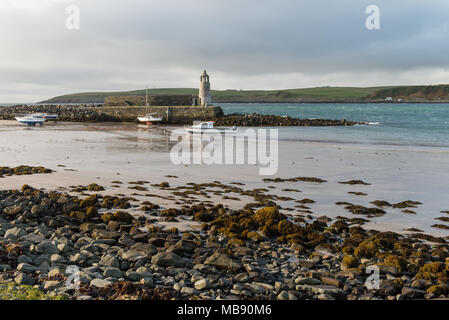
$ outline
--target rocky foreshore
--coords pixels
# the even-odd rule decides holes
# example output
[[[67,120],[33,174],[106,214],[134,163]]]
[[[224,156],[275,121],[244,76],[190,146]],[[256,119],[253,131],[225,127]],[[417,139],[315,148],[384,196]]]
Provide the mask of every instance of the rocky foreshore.
[[[217,120],[215,124],[217,126],[309,126],[313,127],[318,126],[353,126],[359,124],[367,124],[360,122],[348,121],[344,119],[340,120],[318,119],[304,119],[294,118],[287,116],[266,115],[256,114],[234,114],[225,115]]]
[[[102,105],[29,105],[18,105],[14,106],[0,107],[0,120],[14,120],[16,116],[24,115],[25,114],[40,113],[57,114],[60,121],[75,122],[98,122],[117,121],[116,119],[103,113],[98,111],[97,107]]]
[[[17,116],[26,114],[39,113],[57,114],[60,121],[73,122],[114,122],[121,121],[119,117],[115,117],[102,111],[101,105],[37,105],[33,106],[23,105],[16,105],[18,106],[0,107],[0,120],[13,120]],[[348,121],[344,119],[340,120],[318,119],[304,119],[294,118],[287,116],[263,115],[262,114],[234,114],[224,115],[216,119],[215,126],[237,126],[241,127],[248,126],[353,126],[359,124],[367,124],[360,122]],[[191,121],[185,120],[185,124],[191,124]]]
[[[46,192],[24,185],[21,190],[0,190],[0,299],[9,299],[16,295],[27,298],[27,294],[44,299],[268,299],[288,300],[307,299],[332,300],[366,300],[383,299],[392,300],[448,298],[449,252],[446,239],[429,237],[432,243],[419,240],[423,234],[406,236],[391,232],[380,232],[361,228],[359,223],[343,217],[332,223],[325,216],[308,222],[302,215],[290,216],[282,214],[276,205],[230,210],[219,204],[197,204],[178,209],[162,209],[148,201],[138,202],[134,199],[96,194],[80,197],[58,192]],[[177,228],[161,228],[155,223],[159,217],[167,221],[175,221],[181,217],[202,223],[200,230],[181,233]],[[379,287],[368,289],[365,283],[369,275],[366,270],[370,265],[379,269]],[[66,280],[78,279],[72,276],[78,268],[80,289],[66,287]],[[132,206],[143,213],[139,216],[131,215],[124,210]],[[103,187],[92,184],[82,190],[101,191]]]

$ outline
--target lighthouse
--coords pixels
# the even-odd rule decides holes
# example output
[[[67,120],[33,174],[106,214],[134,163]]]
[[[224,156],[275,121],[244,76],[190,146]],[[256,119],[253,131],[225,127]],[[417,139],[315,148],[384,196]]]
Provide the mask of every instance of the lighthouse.
[[[210,87],[209,76],[206,71],[205,69],[200,78],[199,95],[199,101],[201,106],[207,106],[212,104],[211,95],[211,91]]]

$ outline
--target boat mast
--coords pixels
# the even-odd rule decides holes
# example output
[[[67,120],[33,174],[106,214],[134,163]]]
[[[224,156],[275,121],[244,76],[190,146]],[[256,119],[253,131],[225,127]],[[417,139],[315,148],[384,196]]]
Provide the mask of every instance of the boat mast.
[[[148,109],[147,111],[148,107],[148,84],[145,88],[145,94],[146,92],[145,98],[146,114],[148,113]]]

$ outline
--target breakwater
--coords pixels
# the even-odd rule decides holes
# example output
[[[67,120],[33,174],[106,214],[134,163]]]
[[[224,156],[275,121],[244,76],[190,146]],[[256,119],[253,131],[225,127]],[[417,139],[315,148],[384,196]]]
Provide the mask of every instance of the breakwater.
[[[364,123],[344,120],[320,119],[303,119],[286,116],[267,115],[255,114],[231,114],[225,115],[222,109],[218,106],[198,107],[200,106],[151,106],[147,107],[139,106],[114,106],[92,105],[18,105],[16,106],[0,107],[0,120],[12,120],[19,115],[35,113],[40,113],[57,114],[60,121],[71,122],[136,122],[138,117],[150,112],[155,116],[163,118],[162,124],[191,124],[195,121],[216,121],[216,126],[238,126],[242,127],[247,126],[351,126]]]
[[[255,114],[235,114],[226,115],[217,120],[216,126],[352,126],[358,124],[364,124],[366,123],[350,121],[344,119],[340,120],[318,119],[303,119],[286,116],[267,115]]]
[[[34,113],[46,113],[57,114],[60,121],[77,122],[132,122],[137,121],[137,117],[149,113],[155,113],[155,116],[163,117],[163,123],[172,124],[190,124],[196,120],[202,121],[211,120],[215,120],[224,115],[221,107],[211,106],[207,107],[185,106],[151,106],[147,108],[142,106],[138,107],[130,107],[120,106],[108,107],[101,105],[75,105],[71,106],[63,105],[17,105],[17,106],[0,107],[0,120],[12,120],[19,115]]]

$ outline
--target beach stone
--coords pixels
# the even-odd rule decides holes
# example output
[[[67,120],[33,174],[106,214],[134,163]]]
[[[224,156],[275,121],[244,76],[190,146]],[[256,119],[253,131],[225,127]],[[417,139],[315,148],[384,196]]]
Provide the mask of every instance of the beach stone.
[[[399,274],[399,273],[398,269],[394,266],[388,265],[380,265],[378,266],[381,274],[387,274],[394,275],[394,276]]]
[[[134,245],[128,250],[122,253],[121,257],[126,260],[131,261],[136,261],[142,258],[147,258],[151,256],[157,252],[157,251],[156,247],[150,244],[141,243],[137,243]]]
[[[180,291],[185,294],[192,295],[196,293],[196,289],[191,287],[182,287]]]
[[[336,287],[340,287],[342,286],[342,282],[336,278],[323,276],[320,278],[322,283],[326,285],[331,285]]]
[[[47,263],[49,262],[44,261],[46,262],[44,262],[38,266],[38,270],[43,272],[46,273],[49,271],[50,267],[51,266]]]
[[[80,231],[84,233],[90,233],[97,229],[97,224],[91,223],[84,223],[79,226]]]
[[[36,251],[39,253],[46,254],[52,254],[59,253],[59,250],[56,245],[55,245],[49,240],[45,240],[37,245],[36,247]]]
[[[124,234],[119,238],[118,243],[124,246],[128,246],[130,247],[134,245],[135,243],[135,242],[128,234]]]
[[[319,294],[317,298],[320,300],[336,300],[335,298],[330,295],[326,294]]]
[[[110,278],[110,277],[114,278],[118,278],[116,279],[123,277],[123,273],[120,269],[111,267],[106,267],[103,273],[103,276],[106,278]]]
[[[19,273],[14,279],[15,282],[20,285],[34,285],[36,281],[35,279],[24,273]]]
[[[181,267],[185,264],[184,263],[181,257],[180,257],[174,253],[170,252],[161,252],[152,257],[152,261],[151,259],[152,264],[154,264],[165,267],[172,266],[177,267]]]
[[[22,237],[21,236],[21,240],[30,242],[35,244],[43,242],[45,239],[44,235],[33,233],[26,235]]]
[[[91,286],[94,286],[99,288],[103,288],[107,287],[107,286],[112,284],[112,282],[102,279],[94,278],[90,283]]]
[[[278,293],[277,300],[289,300],[289,294],[288,292],[284,290],[285,291],[281,291],[279,294]]]
[[[195,289],[199,290],[203,290],[209,288],[210,286],[210,284],[208,280],[206,279],[202,279],[197,281],[196,281],[194,285]]]
[[[37,267],[34,266],[30,264],[26,263],[22,263],[17,266],[17,270],[26,273],[31,273],[37,271]]]
[[[31,212],[33,215],[37,215],[41,210],[41,207],[38,205],[34,205],[33,207],[32,205]]]
[[[141,279],[140,275],[136,272],[131,270],[128,270],[125,274],[125,278],[131,281],[137,281]]]
[[[54,290],[61,286],[61,283],[58,281],[45,281],[43,284],[43,286],[44,290],[49,291]]]
[[[60,274],[64,274],[64,272],[59,268],[55,268],[51,269],[48,273],[48,277],[52,277],[56,276]]]
[[[218,268],[219,269],[224,269],[233,271],[237,271],[241,269],[242,267],[240,263],[236,262],[230,257],[227,254],[216,252],[205,260],[204,264],[214,266]]]
[[[58,254],[54,254],[50,256],[50,262],[53,263],[63,263],[67,261],[64,257]]]
[[[118,259],[113,255],[112,254],[108,254],[104,256],[103,256],[99,262],[100,265],[107,267],[120,268],[120,263]]]
[[[140,283],[144,285],[149,287],[153,287],[153,279],[151,278],[142,278],[140,281]]]
[[[307,284],[308,285],[320,285],[322,282],[319,280],[314,278],[308,277],[297,277],[299,278],[295,279],[295,283],[299,285]]]
[[[19,264],[24,263],[31,264],[33,263],[32,259],[25,255],[20,255],[18,258],[18,262]]]
[[[0,272],[12,271],[11,270],[11,266],[3,264],[0,264]]]
[[[8,229],[5,233],[4,238],[7,239],[12,239],[14,240],[26,234],[24,230],[20,228],[16,227],[15,227]]]
[[[432,285],[432,282],[428,280],[422,279],[417,279],[413,281],[411,285],[413,288],[417,288],[418,289],[423,290],[428,287]]]
[[[299,291],[309,291],[313,294],[317,295],[322,294],[328,294],[332,296],[337,298],[341,298],[346,296],[346,292],[345,292],[337,287],[328,285],[297,285],[296,289]]]
[[[405,298],[414,299],[419,298],[423,298],[426,293],[424,290],[408,287],[403,287],[401,292],[402,294]]]
[[[87,295],[84,295],[76,297],[76,300],[86,301],[89,300],[93,300],[95,299],[91,296]]]
[[[138,268],[137,267],[136,273],[138,274],[139,278],[152,278],[152,272],[150,268],[143,266]]]
[[[40,265],[45,262],[48,262],[50,258],[50,255],[46,254],[42,254],[38,256],[34,259],[34,264],[36,265]]]

